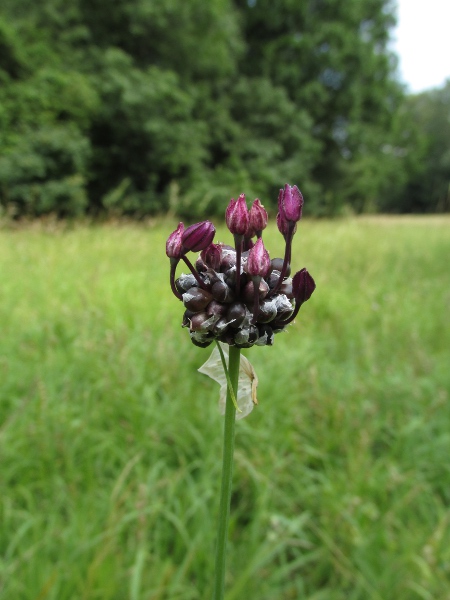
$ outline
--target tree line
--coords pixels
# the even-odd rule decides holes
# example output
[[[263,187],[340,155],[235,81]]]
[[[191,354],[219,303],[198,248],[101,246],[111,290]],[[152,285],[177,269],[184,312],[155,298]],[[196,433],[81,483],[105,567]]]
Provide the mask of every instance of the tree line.
[[[207,0],[117,0],[111,4],[100,0],[3,0],[0,9],[0,205],[2,212],[15,216],[55,213],[61,216],[109,213],[139,217],[171,210],[188,218],[222,211],[229,198],[244,191],[252,198],[259,196],[269,208],[275,205],[279,187],[286,182],[298,184],[306,197],[308,213],[319,216],[339,214],[345,211],[430,212],[449,210],[450,152],[450,81],[444,89],[409,97],[395,78],[396,59],[389,49],[389,36],[395,20],[390,0],[307,0]]]

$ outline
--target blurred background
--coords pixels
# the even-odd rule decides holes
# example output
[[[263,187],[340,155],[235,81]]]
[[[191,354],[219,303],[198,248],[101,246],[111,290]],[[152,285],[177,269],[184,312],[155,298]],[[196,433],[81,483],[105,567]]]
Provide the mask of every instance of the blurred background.
[[[165,0],[120,0],[110,3],[99,0],[2,0],[0,11],[0,205],[3,216],[36,216],[52,213],[59,216],[112,215],[140,217],[169,211],[190,218],[223,211],[223,200],[245,191],[251,197],[259,196],[267,206],[273,205],[282,182],[298,183],[307,198],[307,214],[320,216],[369,212],[424,213],[449,211],[450,149],[450,114],[449,49],[445,3],[403,0],[398,6],[389,0],[350,0],[344,3],[331,0],[208,0]]]
[[[258,407],[237,426],[226,600],[450,600],[450,233],[449,199],[450,163],[450,4],[435,0],[303,0],[0,0],[0,600],[211,600],[223,422],[218,411],[219,386],[197,371],[211,352],[192,345],[181,325],[183,306],[171,294],[165,242],[181,216],[188,223],[212,215],[220,242],[233,241],[222,220],[229,198],[245,192],[250,202],[257,195],[272,214],[263,238],[272,258],[283,256],[285,245],[273,219],[279,187],[288,182],[301,187],[308,216],[300,223],[292,251],[293,271],[307,266],[318,287],[286,334],[277,336],[273,347],[245,350],[259,377]]]

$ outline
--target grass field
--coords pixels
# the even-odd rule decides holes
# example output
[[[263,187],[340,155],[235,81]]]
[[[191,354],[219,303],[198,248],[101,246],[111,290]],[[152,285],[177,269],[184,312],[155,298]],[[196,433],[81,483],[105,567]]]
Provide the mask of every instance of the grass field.
[[[196,371],[211,352],[192,346],[180,325],[181,305],[170,293],[164,243],[175,224],[169,221],[146,225],[72,226],[32,226],[0,230],[0,594],[1,600],[211,600],[223,422],[217,410],[218,386]],[[318,288],[289,332],[275,337],[275,346],[244,351],[259,373],[258,408],[238,425],[226,600],[450,600],[450,218],[366,218],[328,222],[303,221],[294,242],[293,267],[309,267]],[[265,238],[272,257],[282,252],[282,238],[272,227]],[[218,239],[230,240],[222,228]]]

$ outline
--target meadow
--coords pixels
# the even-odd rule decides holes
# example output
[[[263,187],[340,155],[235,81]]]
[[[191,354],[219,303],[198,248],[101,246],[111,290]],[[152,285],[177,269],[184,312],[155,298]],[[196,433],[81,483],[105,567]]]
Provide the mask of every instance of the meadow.
[[[211,600],[223,420],[218,411],[218,385],[196,371],[213,350],[194,347],[180,326],[182,308],[169,289],[165,240],[176,224],[169,220],[141,224],[77,225],[34,224],[0,229],[0,594],[1,600]],[[318,285],[288,333],[277,335],[274,346],[245,350],[259,377],[258,406],[237,428],[226,600],[450,600],[450,219],[446,217],[369,217],[327,221],[303,220],[295,237],[292,263],[297,270],[306,265]],[[264,238],[272,257],[282,254],[282,238],[272,225]],[[217,238],[229,242],[230,234],[220,228]]]

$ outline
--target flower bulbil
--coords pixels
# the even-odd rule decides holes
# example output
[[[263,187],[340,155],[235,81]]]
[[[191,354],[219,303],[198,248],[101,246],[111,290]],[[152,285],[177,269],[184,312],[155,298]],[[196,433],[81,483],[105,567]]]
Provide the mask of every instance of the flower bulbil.
[[[286,241],[284,258],[271,259],[262,239],[262,233],[267,224],[268,215],[258,198],[248,210],[244,193],[236,200],[232,198],[226,210],[225,218],[228,228],[234,237],[234,247],[221,243],[213,243],[215,232],[214,225],[209,221],[200,222],[185,229],[182,222],[169,237],[166,244],[166,252],[171,261],[171,286],[175,296],[182,301],[185,309],[181,325],[189,329],[191,341],[197,346],[207,347],[215,340],[237,347],[272,345],[275,334],[283,330],[296,316],[302,304],[309,299],[315,288],[314,280],[304,267],[290,278],[291,242],[302,214],[303,198],[297,187],[286,185],[280,192],[278,206],[277,224]],[[180,259],[184,260],[192,273],[180,275],[175,281],[175,268]],[[194,265],[185,257],[188,251],[201,252]]]

